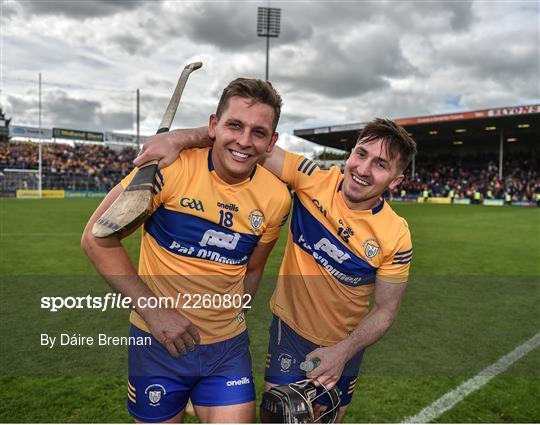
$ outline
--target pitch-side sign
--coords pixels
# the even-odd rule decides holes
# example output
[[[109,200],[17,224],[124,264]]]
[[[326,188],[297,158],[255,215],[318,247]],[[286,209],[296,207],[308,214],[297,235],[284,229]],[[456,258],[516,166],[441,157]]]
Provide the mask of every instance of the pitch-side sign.
[[[106,142],[110,142],[130,144],[136,144],[137,140],[137,136],[133,134],[123,133],[109,132],[105,132],[104,134]],[[141,144],[149,137],[147,136],[139,136],[139,140]]]
[[[9,136],[13,138],[18,137],[22,138],[35,139],[52,139],[52,130],[43,128],[41,130],[37,127],[16,126],[12,125],[9,128]]]
[[[105,141],[108,142],[131,143],[136,143],[136,135],[123,133],[105,132]]]
[[[61,138],[75,140],[80,140],[96,142],[104,142],[104,134],[100,132],[95,132],[78,130],[57,128],[52,129],[53,134],[53,138]]]

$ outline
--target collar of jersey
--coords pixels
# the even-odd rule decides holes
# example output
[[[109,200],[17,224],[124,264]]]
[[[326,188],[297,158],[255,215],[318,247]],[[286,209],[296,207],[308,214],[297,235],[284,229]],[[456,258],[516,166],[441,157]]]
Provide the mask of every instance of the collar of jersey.
[[[209,149],[208,154],[208,169],[210,173],[214,172],[214,175],[219,178],[220,181],[231,186],[235,186],[244,184],[246,182],[251,181],[255,174],[257,169],[257,164],[254,168],[252,172],[249,176],[248,179],[238,183],[234,184],[229,184],[223,181],[215,171],[211,155],[212,153],[212,149]]]
[[[374,215],[378,213],[383,209],[384,205],[385,202],[383,197],[381,197],[381,199],[379,203],[373,208],[370,211],[371,211],[372,215]],[[342,179],[338,186],[337,192],[338,194],[342,191],[343,179]],[[347,206],[344,199],[343,198],[343,194],[339,195],[342,199],[343,203],[346,208],[350,210]],[[352,210],[350,211],[359,212],[364,212],[369,211],[369,210]]]

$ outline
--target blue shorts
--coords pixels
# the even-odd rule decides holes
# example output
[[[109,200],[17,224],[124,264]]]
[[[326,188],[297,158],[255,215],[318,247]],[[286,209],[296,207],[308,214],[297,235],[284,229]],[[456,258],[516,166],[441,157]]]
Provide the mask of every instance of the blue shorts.
[[[196,346],[194,351],[176,358],[172,357],[163,345],[150,334],[132,325],[130,336],[151,338],[151,344],[138,346],[130,344],[128,354],[129,375],[128,388],[128,411],[137,420],[147,422],[162,422],[173,417],[185,408],[190,397],[194,405],[207,406],[222,406],[238,404],[252,401],[256,398],[253,380],[251,358],[249,350],[249,339],[247,331],[228,340],[216,343]]]
[[[278,317],[274,315],[270,328],[270,338],[265,371],[265,381],[273,384],[282,385],[306,379],[306,373],[300,369],[300,363],[304,361],[307,354],[320,347],[320,346],[304,338],[298,334]],[[341,377],[336,385],[339,389],[341,394],[341,406],[348,405],[351,401],[356,384],[363,355],[363,351],[360,351],[346,364],[343,373]],[[330,404],[330,400],[326,396],[317,398],[317,403],[325,405]]]

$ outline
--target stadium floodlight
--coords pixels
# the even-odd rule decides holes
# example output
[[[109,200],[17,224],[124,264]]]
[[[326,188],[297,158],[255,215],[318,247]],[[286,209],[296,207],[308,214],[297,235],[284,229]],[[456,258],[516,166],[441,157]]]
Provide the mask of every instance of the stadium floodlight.
[[[268,82],[269,76],[269,42],[270,38],[275,38],[279,37],[280,31],[281,9],[277,8],[263,7],[258,7],[257,31],[258,37],[266,37],[266,69],[265,78]]]

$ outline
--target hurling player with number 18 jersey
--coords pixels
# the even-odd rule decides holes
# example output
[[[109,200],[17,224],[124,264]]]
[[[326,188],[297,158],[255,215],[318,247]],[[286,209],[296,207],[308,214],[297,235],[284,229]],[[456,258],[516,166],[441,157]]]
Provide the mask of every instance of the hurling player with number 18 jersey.
[[[216,141],[212,148],[190,150],[157,173],[154,182],[151,217],[143,224],[138,273],[134,269],[117,237],[99,241],[90,234],[91,225],[133,179],[135,170],[112,190],[91,218],[83,237],[83,247],[98,270],[114,289],[136,301],[131,316],[131,335],[152,340],[150,345],[129,347],[129,378],[127,388],[128,410],[137,421],[148,422],[181,421],[189,398],[202,422],[253,422],[255,418],[255,395],[245,314],[257,289],[268,257],[288,216],[291,199],[287,187],[271,173],[258,164],[259,159],[271,150],[278,136],[275,131],[280,113],[281,99],[270,83],[261,80],[237,79],[225,88],[216,112],[210,117],[209,132]],[[153,307],[139,303],[149,298],[173,300],[173,305]]]

